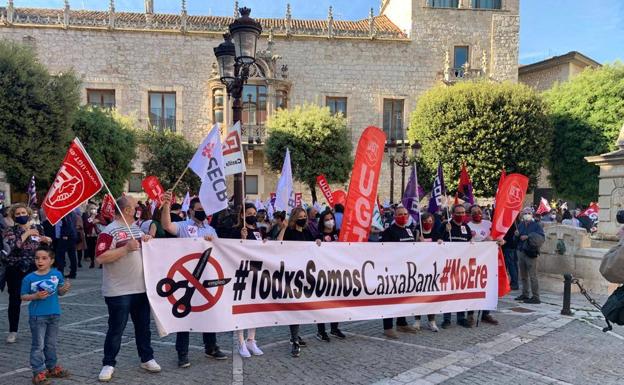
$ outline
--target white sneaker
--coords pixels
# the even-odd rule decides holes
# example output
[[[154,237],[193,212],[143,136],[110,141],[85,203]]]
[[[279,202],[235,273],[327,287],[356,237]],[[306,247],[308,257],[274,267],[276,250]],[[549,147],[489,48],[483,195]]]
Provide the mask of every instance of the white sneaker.
[[[156,373],[161,371],[161,368],[154,359],[152,359],[148,361],[140,364],[140,367],[148,371],[149,372]]]
[[[429,327],[432,332],[439,332],[437,325],[435,320],[429,322]]]
[[[6,342],[11,344],[16,342],[17,334],[17,332],[9,332],[7,337]]]
[[[246,345],[249,352],[251,352],[252,355],[259,356],[264,354],[262,350],[258,347],[255,340],[249,341],[250,340],[246,341]]]
[[[243,343],[239,345],[239,355],[244,358],[248,358],[252,356],[251,355],[247,347],[246,343]]]
[[[113,366],[110,366],[106,365],[108,366],[103,366],[99,375],[98,380],[102,382],[107,382],[111,380],[115,369]]]

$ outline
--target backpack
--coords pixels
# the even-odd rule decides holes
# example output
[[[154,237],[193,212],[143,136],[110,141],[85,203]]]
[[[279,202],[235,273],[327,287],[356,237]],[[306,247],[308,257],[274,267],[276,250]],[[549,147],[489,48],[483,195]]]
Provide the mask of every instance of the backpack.
[[[624,283],[624,240],[623,240],[609,250],[603,258],[599,270],[603,277],[610,282],[615,283]]]
[[[537,258],[540,253],[540,249],[545,240],[543,236],[537,233],[533,232],[528,234],[528,238],[525,244],[524,250],[523,250],[527,257],[532,258]]]
[[[608,322],[612,322],[619,325],[624,325],[624,286],[620,286],[609,296],[607,300],[602,307],[601,311],[605,317],[605,318],[609,327],[602,330],[604,331],[611,330],[611,326]]]

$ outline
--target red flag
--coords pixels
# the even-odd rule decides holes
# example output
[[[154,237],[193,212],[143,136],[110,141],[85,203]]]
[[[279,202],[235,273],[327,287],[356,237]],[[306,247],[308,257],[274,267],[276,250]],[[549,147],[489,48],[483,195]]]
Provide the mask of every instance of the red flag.
[[[56,224],[60,220],[74,209],[99,192],[104,183],[98,171],[84,148],[77,137],[72,142],[52,185],[44,200],[43,206],[46,216],[52,225]]]
[[[463,200],[471,204],[474,204],[474,200],[473,189],[471,181],[465,163],[462,163],[458,188],[458,190],[462,195]]]
[[[142,187],[145,192],[150,199],[161,205],[164,195],[165,191],[159,181],[157,177],[153,176],[147,176],[142,182]]]
[[[384,152],[386,137],[385,133],[377,127],[369,126],[364,131],[358,143],[351,179],[348,192],[339,240],[343,242],[359,242],[368,240],[377,193],[378,183]]]
[[[496,196],[497,205],[492,223],[491,237],[496,240],[501,239],[507,232],[514,222],[517,216],[521,211],[523,202],[525,198],[529,180],[526,176],[519,174],[510,174],[505,177]],[[511,290],[502,252],[499,247],[498,264],[498,275],[499,283],[498,292],[500,298],[510,292]]]
[[[537,210],[536,209],[536,214],[542,214],[547,213],[551,211],[551,208],[548,202],[545,198],[541,197],[540,202],[540,204]]]
[[[341,190],[337,190],[332,193],[332,198],[334,202],[334,205],[339,204],[340,204],[344,206],[346,202],[347,194],[345,191]]]
[[[302,193],[294,193],[295,201],[295,207],[301,207],[302,205]]]
[[[109,194],[105,194],[104,199],[103,199],[100,211],[103,217],[108,219],[112,219],[114,218],[115,210],[115,205],[114,198]]]
[[[458,205],[460,204],[458,196],[458,195],[457,191],[454,198],[454,206]]]
[[[333,197],[332,193],[331,188],[328,183],[325,176],[321,174],[321,175],[317,176],[316,181],[329,206],[333,208],[335,203]]]
[[[591,202],[587,209],[581,212],[578,216],[580,217],[587,216],[591,218],[596,217],[599,213],[599,206],[596,202]]]

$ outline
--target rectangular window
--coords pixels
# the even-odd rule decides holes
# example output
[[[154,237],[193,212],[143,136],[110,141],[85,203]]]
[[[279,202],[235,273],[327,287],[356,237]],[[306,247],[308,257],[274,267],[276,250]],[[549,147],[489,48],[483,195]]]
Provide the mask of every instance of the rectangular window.
[[[502,7],[502,0],[472,0],[472,8],[477,9],[501,9]]]
[[[267,87],[263,85],[245,85],[243,89],[242,98],[243,103],[242,120],[242,124],[255,125],[262,125],[265,123],[267,115]]]
[[[342,113],[345,118],[347,115],[347,97],[326,97],[326,104],[329,108],[331,113],[334,114]]]
[[[92,106],[96,106],[102,108],[115,108],[115,90],[103,89],[87,89],[87,104]]]
[[[403,120],[404,110],[404,99],[383,99],[383,128],[388,141],[404,140]]]
[[[431,7],[436,8],[458,8],[459,6],[459,0],[429,0],[429,3]]]
[[[149,92],[149,114],[150,126],[161,131],[167,129],[172,131],[176,131],[176,96],[175,92]]]
[[[143,192],[141,183],[143,179],[143,174],[141,173],[131,173],[129,179],[129,186],[128,188],[129,192],[138,193]]]
[[[213,123],[224,123],[224,93],[223,89],[219,88],[214,90],[213,91]]]
[[[454,46],[454,69],[456,77],[463,77],[465,68],[464,69],[465,64],[469,61],[469,46]]]
[[[288,102],[287,97],[288,99],[287,91],[283,90],[277,90],[276,95],[276,109],[287,109]]]
[[[256,175],[245,175],[245,193],[247,194],[251,194],[255,195],[258,194],[258,176]]]

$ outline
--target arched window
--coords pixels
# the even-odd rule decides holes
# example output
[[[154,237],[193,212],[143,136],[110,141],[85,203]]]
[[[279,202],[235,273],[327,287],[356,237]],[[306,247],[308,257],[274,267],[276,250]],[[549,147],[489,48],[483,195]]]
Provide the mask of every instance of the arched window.
[[[242,120],[243,124],[252,125],[262,125],[265,123],[267,115],[267,87],[263,85],[248,84],[243,87],[243,91],[242,95],[243,103]]]

